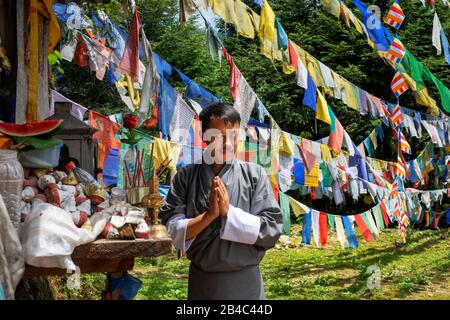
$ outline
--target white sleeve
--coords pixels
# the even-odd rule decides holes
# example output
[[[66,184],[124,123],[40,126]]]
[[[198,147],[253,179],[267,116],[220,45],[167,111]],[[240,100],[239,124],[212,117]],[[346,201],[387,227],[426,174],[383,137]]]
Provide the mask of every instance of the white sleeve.
[[[254,244],[258,237],[260,229],[261,221],[259,217],[246,212],[239,208],[230,205],[229,210],[226,217],[222,219],[222,226],[220,235],[221,239],[236,242],[247,244]]]
[[[168,219],[167,224],[167,228],[172,240],[175,247],[181,251],[186,252],[196,237],[186,241],[186,234],[188,221],[191,219],[186,218],[185,214],[176,214]]]

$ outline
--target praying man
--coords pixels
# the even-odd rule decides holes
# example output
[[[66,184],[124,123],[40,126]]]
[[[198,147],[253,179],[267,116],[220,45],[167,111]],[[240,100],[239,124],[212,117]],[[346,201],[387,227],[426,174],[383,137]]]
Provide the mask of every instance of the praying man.
[[[203,138],[207,146],[203,154],[201,163],[191,164],[181,168],[173,178],[170,189],[160,213],[162,223],[166,225],[175,247],[185,253],[190,262],[188,288],[188,300],[206,299],[219,300],[225,299],[252,300],[262,300],[266,298],[259,265],[267,250],[274,247],[282,232],[282,214],[264,169],[257,164],[243,162],[237,159],[237,148],[240,137],[240,115],[235,107],[222,103],[206,106],[199,115],[202,124]]]

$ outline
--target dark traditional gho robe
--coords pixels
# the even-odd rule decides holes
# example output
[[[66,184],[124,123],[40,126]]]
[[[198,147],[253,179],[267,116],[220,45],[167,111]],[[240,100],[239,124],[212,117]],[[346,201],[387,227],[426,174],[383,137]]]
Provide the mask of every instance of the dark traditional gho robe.
[[[259,265],[267,249],[274,247],[282,232],[282,215],[265,171],[259,165],[243,162],[235,159],[230,163],[226,164],[218,174],[227,188],[230,199],[230,208],[226,217],[219,217],[194,238],[186,241],[186,230],[188,220],[208,210],[210,190],[215,175],[210,164],[193,164],[180,169],[173,179],[170,190],[160,213],[162,223],[166,225],[176,247],[184,252],[191,261],[189,272],[188,299],[265,299],[264,288]]]

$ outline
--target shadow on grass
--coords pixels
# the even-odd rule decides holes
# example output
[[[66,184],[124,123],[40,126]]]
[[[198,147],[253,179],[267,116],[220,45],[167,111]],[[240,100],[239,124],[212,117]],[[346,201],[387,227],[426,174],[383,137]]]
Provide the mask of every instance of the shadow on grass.
[[[264,259],[261,268],[265,285],[266,294],[269,299],[361,299],[365,298],[382,299],[403,299],[423,295],[427,298],[427,292],[421,293],[426,289],[437,287],[440,292],[436,297],[445,297],[445,281],[450,265],[448,257],[442,257],[442,252],[425,259],[430,259],[425,271],[414,270],[414,259],[422,261],[424,252],[434,252],[433,249],[437,244],[442,251],[442,241],[437,234],[428,232],[419,232],[413,236],[406,245],[396,246],[393,240],[396,235],[387,233],[375,242],[369,243],[362,241],[359,249],[353,250],[349,249],[340,250],[338,246],[323,250],[302,247],[298,249],[271,250]],[[172,255],[149,260],[142,260],[137,262],[137,267],[133,273],[143,281],[144,285],[136,299],[186,299],[187,295],[188,269],[189,261],[184,258],[180,259]],[[374,291],[368,294],[367,281],[369,275],[366,271],[369,265],[376,265],[395,270],[399,266],[400,273],[384,275],[382,279],[382,289]],[[411,271],[411,276],[401,268],[406,264]],[[411,257],[411,260],[401,261],[405,257]],[[427,281],[419,278],[421,272]],[[443,281],[443,288],[439,288],[438,284]]]
[[[297,297],[304,299],[360,299],[364,298],[387,299],[404,299],[427,288],[426,283],[438,287],[442,280],[445,288],[445,274],[448,274],[450,263],[448,256],[442,257],[443,241],[437,233],[424,232],[414,235],[407,244],[398,246],[392,242],[387,242],[371,243],[377,247],[367,247],[368,243],[362,242],[360,249],[340,251],[335,247],[323,250],[305,248],[306,250],[299,249],[294,252],[289,249],[271,253],[263,263],[262,272],[269,292],[268,297],[272,299],[281,299]],[[370,275],[366,271],[368,266],[374,265],[396,269],[398,265],[401,271],[405,263],[413,274],[409,278],[402,275],[402,271],[394,277],[386,276],[382,277],[385,287],[374,292],[369,292],[367,282]],[[425,258],[428,265],[423,269],[414,270],[414,260],[423,262],[423,253],[433,252],[433,256]],[[444,289],[438,296],[447,296]],[[272,279],[282,279],[281,284]],[[405,261],[401,260],[406,257]]]
[[[322,260],[320,264],[315,264],[313,270],[309,267],[303,266],[307,263],[309,265],[315,262],[306,259],[309,257],[301,258],[295,258],[291,261],[294,265],[284,265],[270,266],[270,271],[278,274],[295,276],[298,275],[318,274],[324,271],[334,270],[338,270],[342,268],[352,268],[365,267],[383,262],[381,263],[384,265],[391,263],[407,255],[416,255],[428,250],[433,246],[443,240],[437,239],[430,239],[422,243],[417,243],[417,246],[413,248],[405,246],[404,250],[393,245],[386,248],[376,249],[378,248],[368,248],[364,249],[364,252],[354,252],[350,255],[334,257],[325,257],[326,261],[324,263],[322,258],[313,260]]]

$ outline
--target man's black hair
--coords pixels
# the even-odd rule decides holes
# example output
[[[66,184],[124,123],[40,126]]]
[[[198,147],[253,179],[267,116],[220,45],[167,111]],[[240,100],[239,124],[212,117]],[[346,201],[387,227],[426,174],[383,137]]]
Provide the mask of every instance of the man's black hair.
[[[202,123],[202,130],[203,134],[209,127],[210,122],[212,118],[216,118],[222,120],[227,124],[232,123],[230,124],[241,123],[241,118],[239,113],[235,107],[225,103],[214,103],[205,107],[200,113],[199,117]]]

